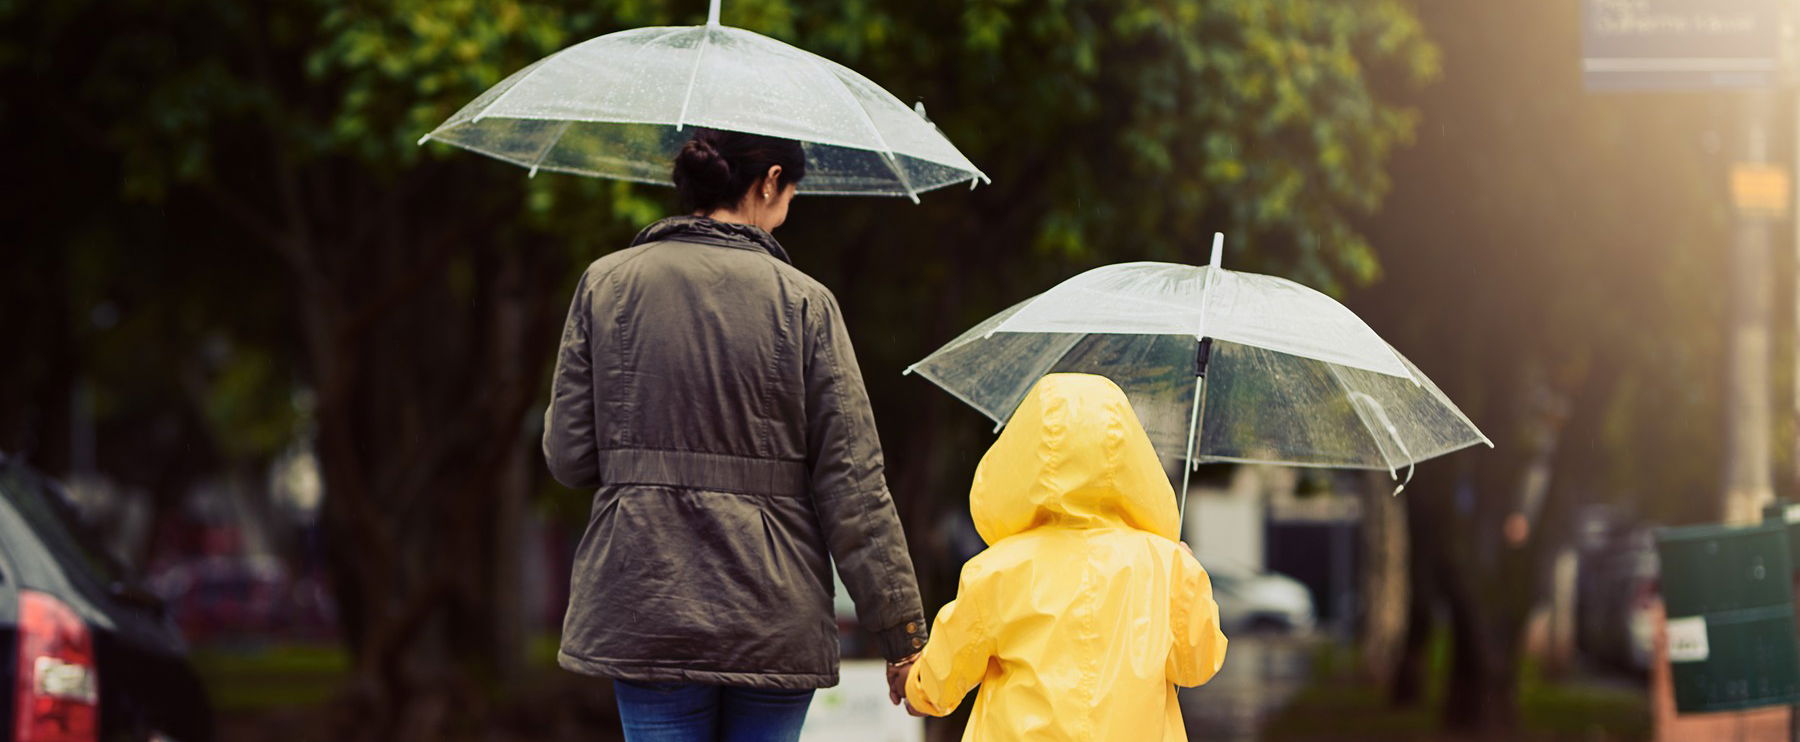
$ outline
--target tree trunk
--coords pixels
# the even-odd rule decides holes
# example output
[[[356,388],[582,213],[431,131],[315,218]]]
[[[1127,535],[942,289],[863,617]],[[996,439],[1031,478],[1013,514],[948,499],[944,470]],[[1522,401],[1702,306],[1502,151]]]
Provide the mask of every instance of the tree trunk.
[[[322,515],[328,570],[338,604],[342,636],[354,659],[338,738],[358,740],[439,740],[482,727],[490,686],[515,677],[524,657],[519,537],[533,460],[525,429],[559,331],[568,290],[561,250],[540,244],[507,244],[477,225],[435,230],[438,240],[413,233],[438,218],[411,219],[398,203],[371,198],[383,226],[372,244],[296,249],[302,324],[316,393],[317,445],[325,496]],[[451,265],[472,279],[458,282]]]
[[[1467,480],[1472,506],[1466,515],[1454,506],[1438,508],[1437,526],[1458,534],[1456,542],[1441,542],[1444,594],[1452,630],[1453,661],[1443,709],[1444,724],[1451,730],[1485,739],[1511,739],[1519,731],[1519,667],[1529,618],[1543,596],[1554,558],[1569,541],[1568,519],[1579,503],[1578,491],[1591,484],[1593,460],[1582,455],[1601,438],[1618,373],[1616,363],[1593,359],[1548,378],[1527,379],[1514,434],[1523,444],[1484,459]]]
[[[1406,640],[1410,602],[1408,598],[1410,557],[1404,504],[1393,494],[1391,482],[1379,472],[1370,472],[1365,476],[1361,530],[1362,566],[1362,614],[1358,631],[1363,674],[1366,681],[1385,687],[1391,682],[1402,655],[1402,644]]]
[[[1440,561],[1443,557],[1435,529],[1438,523],[1426,509],[1443,505],[1419,496],[1425,494],[1448,496],[1448,492],[1420,493],[1416,491],[1402,496],[1404,522],[1410,554],[1405,576],[1407,581],[1405,631],[1388,687],[1390,705],[1401,708],[1417,707],[1425,702],[1429,684],[1429,653],[1432,634],[1436,629],[1435,610],[1439,592],[1438,584]]]
[[[530,474],[528,470],[532,460],[527,445],[513,445],[501,470],[494,496],[493,534],[495,557],[484,595],[493,605],[493,620],[490,662],[495,670],[495,680],[506,686],[517,681],[523,669],[526,641],[532,628],[527,625],[526,596],[522,588],[526,583],[524,553],[535,545],[526,543],[526,506],[530,491]]]
[[[1452,662],[1443,707],[1443,722],[1448,729],[1473,735],[1480,739],[1502,740],[1515,738],[1519,727],[1518,682],[1518,651],[1529,608],[1506,603],[1530,597],[1477,589],[1475,585],[1464,582],[1445,591],[1452,637]]]

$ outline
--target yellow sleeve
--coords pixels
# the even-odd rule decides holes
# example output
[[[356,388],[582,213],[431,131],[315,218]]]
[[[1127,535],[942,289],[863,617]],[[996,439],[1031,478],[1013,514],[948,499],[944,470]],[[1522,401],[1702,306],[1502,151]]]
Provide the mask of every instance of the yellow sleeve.
[[[944,716],[954,711],[968,691],[983,679],[994,650],[992,633],[981,608],[982,587],[974,577],[975,565],[973,561],[963,569],[956,599],[945,605],[938,614],[929,639],[918,661],[911,667],[906,684],[906,697],[911,706],[919,712],[935,716]]]
[[[1218,607],[1214,599],[1209,577],[1204,569],[1186,549],[1181,549],[1175,562],[1170,593],[1173,643],[1165,668],[1169,680],[1178,686],[1193,687],[1207,683],[1223,665],[1228,640],[1220,629]]]

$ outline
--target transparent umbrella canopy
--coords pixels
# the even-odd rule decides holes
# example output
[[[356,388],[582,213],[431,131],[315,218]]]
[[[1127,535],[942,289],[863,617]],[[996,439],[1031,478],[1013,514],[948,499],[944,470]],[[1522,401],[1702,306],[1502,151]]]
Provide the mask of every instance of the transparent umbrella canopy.
[[[1185,497],[1187,471],[1207,462],[1270,463],[1309,467],[1382,469],[1395,477],[1418,462],[1476,444],[1493,445],[1429,379],[1347,308],[1321,293],[1283,278],[1220,269],[1222,235],[1216,236],[1210,267],[1139,261],[1087,271],[991,317],[906,370],[924,376],[1003,426],[1032,385],[1045,374],[1059,372],[1093,373],[1109,377],[1125,390],[1158,453],[1171,465],[1185,464],[1181,491]]]
[[[719,24],[719,0],[713,0],[706,26],[640,28],[605,35],[565,48],[505,78],[420,140],[444,142],[529,168],[533,176],[540,170],[669,185],[672,159],[697,126],[787,138],[801,142],[807,154],[807,173],[798,190],[808,194],[905,196],[917,202],[919,193],[954,184],[988,180],[918,108],[909,108],[863,75],[822,57],[750,31]]]

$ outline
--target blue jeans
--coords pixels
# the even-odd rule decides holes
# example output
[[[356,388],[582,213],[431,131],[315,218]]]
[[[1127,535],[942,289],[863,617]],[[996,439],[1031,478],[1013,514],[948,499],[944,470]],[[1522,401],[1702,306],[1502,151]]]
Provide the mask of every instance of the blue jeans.
[[[814,690],[760,689],[693,684],[638,683],[615,679],[614,686],[626,742],[797,742]]]

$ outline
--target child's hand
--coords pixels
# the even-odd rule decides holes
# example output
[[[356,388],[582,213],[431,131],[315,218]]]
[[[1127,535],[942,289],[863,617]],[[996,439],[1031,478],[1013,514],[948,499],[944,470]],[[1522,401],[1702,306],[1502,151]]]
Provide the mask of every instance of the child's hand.
[[[911,667],[918,659],[920,653],[915,653],[910,656],[887,664],[886,677],[890,691],[890,702],[896,706],[904,702],[907,678]],[[908,711],[912,713],[909,706]]]

